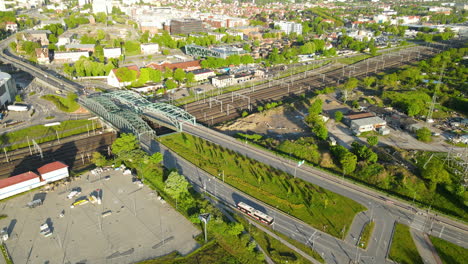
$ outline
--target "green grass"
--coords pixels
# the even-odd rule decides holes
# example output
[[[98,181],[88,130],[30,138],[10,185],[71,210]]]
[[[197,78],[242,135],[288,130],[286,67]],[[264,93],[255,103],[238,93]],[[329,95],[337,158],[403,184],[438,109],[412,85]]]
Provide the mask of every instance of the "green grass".
[[[27,137],[29,137],[29,140],[35,139],[38,144],[50,141],[57,140],[56,132],[57,130],[60,138],[87,132],[89,127],[91,131],[93,120],[69,120],[67,121],[63,121],[60,125],[56,126],[47,127],[40,125],[33,126],[23,129],[16,131],[5,133],[0,136],[0,145],[12,144],[11,146],[5,147],[7,151],[16,149],[26,147],[28,146]],[[100,125],[95,123],[94,126],[98,128]],[[88,124],[88,129],[86,126]]]
[[[226,251],[217,243],[213,240],[202,247],[198,249],[186,256],[182,256],[176,252],[170,254],[163,257],[152,260],[148,260],[138,263],[141,264],[174,264],[211,263],[240,264],[240,262]]]
[[[182,133],[176,133],[160,138],[162,143],[189,161],[216,177],[221,177],[217,174],[224,170],[225,174],[225,181],[232,186],[253,197],[264,202],[305,222],[312,226],[338,238],[344,237],[355,215],[359,212],[365,210],[363,206],[350,199],[324,189],[318,186],[294,177],[282,171],[256,161],[196,137]]]
[[[13,262],[7,252],[6,247],[2,244],[0,244],[0,249],[4,258],[6,263],[9,264],[13,264]]]
[[[359,245],[361,248],[365,249],[367,248],[373,231],[375,224],[374,220],[370,222],[368,222],[363,229],[360,240]]]
[[[50,120],[50,119],[54,119],[56,117],[54,116],[49,116],[45,117],[45,119]]]
[[[251,236],[253,237],[258,244],[268,255],[275,263],[283,263],[287,260],[293,263],[311,263],[307,259],[284,244],[261,230],[255,226],[250,224],[245,218],[239,216],[235,216],[238,221],[242,223]],[[301,250],[323,263],[324,261],[319,254],[308,247],[294,240],[297,244],[302,245]],[[304,250],[305,247],[308,250]],[[273,232],[275,231],[269,230]],[[297,247],[297,245],[293,245]]]
[[[32,92],[31,92],[27,95],[32,96],[36,94],[36,92],[34,91]]]
[[[3,219],[7,218],[9,216],[5,214],[1,214],[0,216],[0,220]]]
[[[51,94],[42,96],[41,95],[41,99],[47,100],[55,104],[58,109],[65,112],[73,112],[79,109],[80,105],[75,101],[73,100],[71,101],[66,98],[59,96]]]
[[[336,60],[338,63],[349,64],[353,64],[355,63],[366,59],[372,57],[371,55],[367,54],[361,54],[363,55],[358,55],[346,58],[340,58]]]
[[[410,233],[408,226],[398,223],[396,223],[390,251],[389,258],[394,261],[401,264],[418,264],[416,263],[424,264],[421,258],[414,242]]]
[[[436,237],[430,236],[431,241],[435,248],[440,258],[444,264],[459,264],[466,263],[468,256],[468,249],[459,246],[444,240]]]

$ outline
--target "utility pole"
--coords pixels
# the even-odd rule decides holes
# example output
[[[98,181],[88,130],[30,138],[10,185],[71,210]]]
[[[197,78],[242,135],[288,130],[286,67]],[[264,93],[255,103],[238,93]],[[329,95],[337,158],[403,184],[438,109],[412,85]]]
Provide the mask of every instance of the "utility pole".
[[[204,213],[206,214],[200,214],[199,216],[199,220],[203,222],[204,224],[204,230],[205,240],[205,244],[207,241],[207,224],[211,217],[212,216],[208,213]]]
[[[427,115],[426,122],[429,123],[433,123],[432,114],[433,116],[434,109],[436,102],[437,97],[437,93],[440,87],[441,81],[445,68],[445,62],[441,70],[438,81],[434,90],[434,92],[431,103],[430,108]]]

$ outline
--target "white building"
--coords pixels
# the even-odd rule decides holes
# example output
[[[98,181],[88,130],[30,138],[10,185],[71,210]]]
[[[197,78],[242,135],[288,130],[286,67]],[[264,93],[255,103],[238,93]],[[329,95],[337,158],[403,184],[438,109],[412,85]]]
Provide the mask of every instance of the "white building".
[[[112,12],[112,8],[113,6],[111,1],[107,0],[94,0],[92,4],[92,11],[94,14],[98,13],[103,12],[107,14]]]
[[[386,126],[386,121],[382,119],[379,117],[368,117],[366,118],[356,119],[351,121],[350,123],[350,127],[353,132],[357,134],[370,131],[375,131],[379,129],[387,127]]]
[[[87,57],[89,57],[89,52],[85,51],[79,51],[75,52],[55,52],[54,55],[54,60],[52,60],[56,63],[66,63],[75,62],[79,60],[82,56]]]
[[[37,170],[41,175],[42,179],[47,183],[59,180],[65,178],[69,176],[68,167],[67,165],[61,162],[57,161],[45,165],[37,169]]]
[[[4,72],[0,72],[0,109],[5,108],[7,104],[14,102],[15,97],[17,93],[17,90],[15,80],[9,74]]]
[[[195,81],[197,81],[197,82],[209,79],[211,77],[217,76],[216,75],[214,72],[214,71],[207,69],[198,69],[190,72],[193,73],[195,77]]]
[[[111,86],[119,88],[131,85],[131,82],[123,82],[117,75],[117,69],[112,69],[109,74],[107,78],[107,84]],[[139,75],[139,70],[138,66],[134,65],[130,65],[132,66],[126,66],[129,70],[136,71],[137,73],[137,79]]]
[[[119,58],[121,56],[122,52],[121,53],[121,48],[105,48],[103,49],[104,53],[104,57],[107,58]]]
[[[13,22],[7,21],[5,26],[5,30],[12,32],[16,32],[18,29],[18,25],[15,23],[17,22]]]
[[[0,11],[7,11],[6,7],[5,2],[4,0],[0,0]]]
[[[145,55],[158,53],[159,51],[159,45],[155,43],[152,43],[148,44],[141,44],[141,53]]]
[[[78,6],[82,7],[83,6],[89,3],[89,0],[78,0]]]
[[[216,77],[215,77],[211,79],[212,85],[216,87],[225,87],[233,85],[235,81],[235,79],[233,75],[224,75]]]
[[[280,30],[284,31],[287,34],[295,33],[299,35],[303,34],[302,33],[302,24],[293,22],[283,21],[279,21],[281,22],[275,22],[275,26],[279,26]]]
[[[44,185],[41,181],[39,175],[30,171],[28,172],[0,180],[0,200],[23,192],[28,191],[39,186]]]

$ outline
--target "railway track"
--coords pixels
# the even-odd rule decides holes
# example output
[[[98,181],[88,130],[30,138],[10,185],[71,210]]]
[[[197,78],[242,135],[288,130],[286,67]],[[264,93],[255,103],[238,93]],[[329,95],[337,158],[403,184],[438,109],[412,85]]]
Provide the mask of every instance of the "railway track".
[[[39,153],[32,149],[32,155],[29,148],[24,148],[9,152],[0,156],[0,179],[15,175],[29,171],[34,171],[39,167],[47,163],[55,161],[61,161],[70,166],[70,169],[77,170],[88,166],[91,162],[92,153],[96,151],[105,152],[115,139],[116,138],[116,134],[112,132],[103,132],[105,133],[78,138],[74,137],[67,141],[65,137],[60,144],[56,144],[56,141],[39,144],[42,150],[43,158],[41,158]]]
[[[204,99],[188,104],[184,106],[185,110],[196,117],[198,122],[208,125],[213,125],[239,117],[243,111],[252,111],[256,106],[265,104],[269,102],[284,100],[286,98],[329,86],[335,86],[344,82],[350,77],[361,78],[367,75],[372,75],[383,71],[390,70],[421,60],[432,57],[438,50],[434,48],[419,46],[404,50],[381,55],[347,66],[331,66],[329,70],[323,73],[307,72],[294,75],[287,78],[276,80],[271,80],[264,84],[257,86]]]

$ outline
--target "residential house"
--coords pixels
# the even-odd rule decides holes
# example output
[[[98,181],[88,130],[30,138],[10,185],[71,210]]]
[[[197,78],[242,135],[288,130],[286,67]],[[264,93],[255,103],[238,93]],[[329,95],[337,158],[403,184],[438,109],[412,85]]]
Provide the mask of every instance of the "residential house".
[[[49,49],[47,48],[37,48],[35,49],[37,60],[37,62],[40,64],[48,64],[50,63],[49,54]]]
[[[105,48],[103,49],[104,53],[104,57],[107,58],[119,58],[122,54],[121,48]]]
[[[41,46],[45,46],[49,45],[48,35],[52,32],[48,30],[27,30],[17,35],[19,40],[37,42],[41,44]]]
[[[207,69],[197,69],[199,70],[189,71],[195,75],[195,81],[200,82],[198,81],[203,81],[208,79],[211,77],[217,76],[216,75],[213,70]]]
[[[67,63],[74,62],[78,61],[81,57],[89,57],[89,52],[85,51],[77,51],[75,52],[55,52],[54,55],[54,60],[53,58],[54,63]]]
[[[125,82],[120,79],[117,75],[117,69],[112,69],[109,74],[107,78],[107,84],[111,86],[119,88],[123,87],[128,86],[132,83],[130,82]],[[140,72],[138,66],[134,65],[130,65],[132,66],[125,66],[127,69],[138,72],[137,73],[137,77],[139,76]]]
[[[18,26],[16,22],[12,22],[8,21],[6,23],[5,29],[6,31],[15,32],[18,30]]]
[[[67,51],[84,51],[93,53],[95,50],[95,44],[67,44],[69,45],[65,45],[66,52]]]

